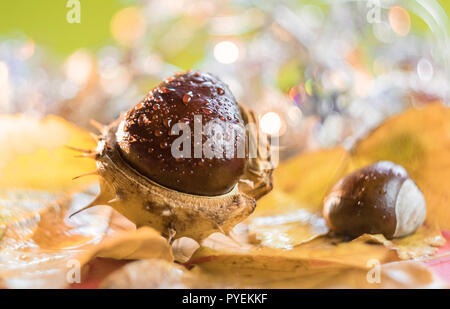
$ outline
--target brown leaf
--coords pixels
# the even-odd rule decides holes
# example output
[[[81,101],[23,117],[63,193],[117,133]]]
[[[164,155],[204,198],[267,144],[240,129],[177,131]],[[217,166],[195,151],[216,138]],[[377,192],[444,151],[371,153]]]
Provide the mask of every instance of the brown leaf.
[[[356,288],[360,289],[387,288],[444,288],[448,287],[422,264],[417,262],[395,262],[382,265],[375,265],[368,267],[347,267],[349,266],[305,269],[301,267],[287,271],[272,270],[264,265],[256,265],[248,269],[244,268],[239,264],[242,260],[230,265],[225,261],[220,259],[211,261],[208,269],[199,264],[190,271],[180,265],[157,259],[150,259],[130,263],[108,276],[101,284],[100,288],[127,289],[185,288],[314,288]]]
[[[417,262],[405,261],[384,264],[379,266],[379,275],[380,281],[375,281],[376,277],[372,279],[368,279],[372,273],[370,268],[341,267],[321,269],[317,269],[287,273],[281,273],[277,271],[273,273],[257,268],[251,270],[251,274],[246,273],[240,273],[241,269],[231,268],[226,273],[213,271],[203,271],[203,269],[196,269],[196,271],[202,274],[203,278],[220,278],[214,282],[219,285],[218,281],[224,286],[228,288],[262,288],[277,289],[281,288],[290,289],[323,289],[327,288],[364,289],[377,289],[381,288],[385,289],[426,288],[448,288],[448,286],[438,278],[425,266]]]
[[[447,226],[449,214],[446,207],[449,167],[447,163],[449,148],[449,110],[437,105],[431,105],[420,112],[412,110],[387,121],[364,141],[360,142],[350,154],[340,147],[302,155],[280,166],[275,173],[275,191],[260,202],[255,213],[244,225],[244,240],[248,229],[261,244],[257,246],[229,239],[216,234],[206,240],[186,265],[195,267],[190,271],[166,262],[143,263],[143,268],[131,264],[124,267],[128,279],[144,280],[144,287],[172,286],[178,282],[184,287],[335,287],[443,287],[421,264],[407,262],[392,263],[398,258],[418,257],[432,253],[433,245],[440,245],[438,225]],[[170,249],[152,230],[144,230],[109,241],[104,246],[98,245],[106,237],[114,237],[115,233],[109,226],[124,226],[110,221],[102,225],[106,218],[111,218],[102,207],[92,209],[76,223],[68,222],[66,217],[69,206],[54,206],[51,202],[33,206],[0,207],[3,218],[3,238],[0,242],[0,249],[12,258],[13,264],[0,265],[0,278],[9,286],[64,284],[64,262],[74,256],[86,261],[98,254],[120,258],[140,257],[145,258],[156,256],[172,260]],[[429,208],[427,225],[410,237],[389,241],[373,235],[347,242],[342,239],[320,236],[324,230],[315,230],[325,194],[336,181],[347,172],[378,160],[391,160],[405,167],[424,192]],[[29,153],[13,143],[18,139],[5,140],[17,148],[17,161],[6,156],[7,168],[0,166],[0,172],[11,178],[13,183],[50,192],[66,192],[72,186],[58,174],[52,174],[68,164],[67,153],[49,150],[47,145],[36,146]],[[368,284],[367,277],[369,261],[378,261],[381,265],[382,282],[378,285]],[[21,250],[25,251],[24,260],[29,255],[37,261],[37,266],[20,260]],[[40,181],[42,167],[50,171],[51,178]],[[186,260],[187,254],[181,250],[180,260]],[[7,183],[0,182],[0,186],[12,191]],[[36,210],[41,212],[40,220],[36,220]],[[50,195],[48,199],[52,202],[58,195]],[[62,155],[63,160],[47,153]],[[26,175],[24,166],[30,170],[30,176]],[[73,208],[79,207],[81,203],[73,203]],[[47,134],[55,128],[42,131]],[[41,153],[40,148],[48,149]],[[30,128],[28,133],[36,131]]]
[[[355,168],[381,160],[390,160],[405,167],[411,177],[423,192],[427,203],[427,223],[432,224],[437,224],[441,229],[450,228],[450,213],[449,208],[450,194],[450,110],[439,103],[429,105],[422,109],[411,109],[382,123],[372,134],[357,145],[353,154],[351,168]]]
[[[370,244],[363,239],[359,239],[349,242],[344,242],[338,239],[324,241],[320,238],[298,246],[290,250],[275,249],[248,245],[239,245],[219,234],[215,234],[207,240],[186,265],[191,268],[205,280],[211,280],[219,285],[231,288],[413,288],[446,287],[425,265],[415,262],[396,262],[397,257],[394,251],[380,245]],[[380,282],[373,280],[372,276],[377,266],[380,273]],[[369,275],[372,279],[367,279]]]
[[[375,259],[382,263],[396,260],[396,256],[391,250],[387,250],[383,246],[371,244],[361,241],[344,242],[340,240],[334,240],[329,239],[325,241],[319,238],[295,247],[291,249],[278,249],[267,247],[257,246],[246,244],[238,244],[219,234],[213,234],[211,237],[204,241],[203,246],[196,251],[187,265],[200,264],[204,266],[213,261],[220,260],[222,264],[232,265],[236,262],[241,261],[239,265],[243,268],[253,268],[257,265],[262,268],[266,267],[268,270],[275,271],[289,272],[301,266],[304,269],[312,269],[318,267],[341,266],[354,266],[361,267],[366,265],[367,261]]]
[[[101,247],[97,248],[96,256],[117,259],[139,259],[154,258],[163,259],[169,261],[173,261],[172,251],[166,239],[160,235],[160,233],[149,227],[142,227],[134,231],[119,234],[101,243]]]
[[[193,288],[209,288],[220,287],[217,283],[212,282],[211,278],[207,278],[203,275],[191,272],[182,266],[159,259],[149,259],[130,263],[109,275],[102,283],[100,288],[115,289],[170,289]]]
[[[324,219],[319,213],[303,207],[295,200],[288,195],[278,190],[276,190],[269,195],[265,197],[258,202],[258,207],[246,222],[249,234],[252,241],[267,247],[288,249],[328,233],[328,228]]]
[[[88,183],[92,183],[95,179],[89,178],[73,181],[72,178],[78,175],[95,170],[95,164],[93,160],[75,158],[76,153],[64,145],[76,145],[81,148],[91,149],[95,146],[93,139],[87,132],[72,125],[63,119],[55,116],[50,116],[42,120],[24,115],[0,115],[0,142],[4,148],[0,155],[0,238],[5,226],[9,221],[22,220],[34,216],[36,212],[47,206],[53,201],[64,196],[66,192],[84,189]]]
[[[42,121],[24,116],[0,116],[0,141],[7,151],[0,152],[0,282],[7,287],[63,287],[68,285],[68,275],[73,267],[85,265],[89,260],[96,256],[116,258],[148,258],[155,257],[169,260],[173,259],[170,247],[162,236],[152,229],[146,228],[136,231],[134,225],[108,207],[93,207],[69,219],[70,215],[94,199],[96,190],[90,190],[69,194],[84,188],[96,178],[73,181],[74,176],[96,169],[93,160],[74,158],[75,153],[63,146],[72,145],[89,149],[95,146],[89,134],[82,130],[57,117],[51,116]]]
[[[444,245],[446,241],[439,230],[432,226],[426,224],[421,227],[412,235],[407,237],[389,240],[388,240],[381,234],[374,235],[366,234],[359,237],[359,240],[376,242],[381,244],[396,251],[400,259],[417,259],[421,258],[425,259],[430,257],[438,251],[438,247]]]
[[[296,157],[280,165],[274,172],[274,187],[284,192],[296,200],[302,207],[311,209],[317,212],[321,210],[324,197],[331,188],[343,174],[349,161],[349,153],[344,149],[339,147],[337,148],[327,149],[315,152],[306,153]]]
[[[4,235],[0,242],[0,277],[6,286],[13,288],[36,287],[65,287],[70,283],[67,278],[69,272],[75,265],[82,266],[96,256],[133,259],[154,257],[169,260],[173,260],[171,249],[166,240],[157,232],[150,228],[142,228],[137,231],[121,221],[126,219],[114,212],[111,208],[100,206],[89,209],[71,218],[67,216],[95,197],[92,193],[77,193],[67,198],[54,202],[28,218],[11,222],[6,226]]]
[[[188,262],[194,252],[199,248],[199,244],[194,240],[186,237],[182,237],[182,238],[177,239],[173,242],[172,247],[175,262],[184,263]]]
[[[274,182],[275,190],[258,201],[255,211],[246,222],[251,237],[254,241],[273,248],[288,248],[309,241],[327,233],[328,229],[321,213],[323,198],[328,191],[345,169],[349,154],[342,148],[335,148],[313,153],[308,153],[294,158],[287,162],[280,165],[274,172]]]
[[[38,211],[24,217],[9,222],[5,227],[4,235],[0,242],[0,254],[2,258],[0,262],[0,277],[6,282],[9,287],[61,287],[67,284],[65,274],[69,268],[66,263],[72,259],[76,259],[80,249],[85,249],[93,246],[101,241],[109,225],[110,210],[106,208],[93,209],[72,220],[67,220],[67,214],[75,210],[69,206],[75,201],[88,201],[93,195],[79,193],[74,195],[73,199],[63,199],[51,202]],[[86,261],[78,261],[81,265]]]
[[[20,115],[12,116],[3,114],[0,118],[0,143],[2,147],[0,154],[0,189],[14,189],[21,188],[39,190],[44,190],[48,192],[59,192],[81,188],[95,180],[93,177],[72,181],[73,177],[96,170],[94,160],[75,158],[78,153],[68,149],[65,145],[88,149],[92,149],[96,146],[92,137],[85,131],[56,116],[49,116],[42,120],[32,117]]]

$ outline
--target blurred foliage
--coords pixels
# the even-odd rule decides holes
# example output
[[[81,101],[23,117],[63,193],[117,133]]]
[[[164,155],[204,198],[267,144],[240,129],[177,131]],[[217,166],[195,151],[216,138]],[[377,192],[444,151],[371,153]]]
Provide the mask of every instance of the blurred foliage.
[[[126,7],[139,4],[141,1],[127,0],[107,0],[81,1],[81,24],[71,24],[66,21],[66,15],[69,10],[66,6],[67,1],[41,0],[37,1],[18,0],[14,1],[0,1],[0,36],[15,37],[21,32],[34,39],[36,43],[46,46],[51,50],[62,55],[67,55],[80,48],[96,49],[112,41],[110,29],[110,22],[116,12]],[[191,25],[200,21],[191,20],[181,17],[172,20],[172,24],[164,24],[165,29],[156,29],[159,31],[151,31],[152,40],[155,44],[163,37],[164,33],[174,26],[182,28],[187,27],[187,31],[194,30],[191,40],[180,50],[176,53],[169,53],[165,60],[181,68],[188,68],[192,67],[203,58],[205,48],[208,43],[208,38],[203,28]],[[418,16],[412,13],[411,18],[412,31],[422,34],[429,30],[427,24]],[[310,4],[320,7],[324,12],[328,11],[328,3],[333,2],[328,0],[314,1],[296,1],[285,1],[293,6],[306,5]],[[450,12],[450,2],[446,0],[437,0],[446,12]],[[281,88],[285,87],[285,79],[296,79],[288,69],[288,74],[280,83]],[[159,46],[156,48],[165,51],[168,47]],[[267,1],[263,6],[270,6],[271,1]],[[409,5],[407,0],[404,5]],[[450,25],[446,26],[450,31]]]
[[[180,18],[175,19],[168,23],[157,24],[156,30],[153,26],[150,29],[150,36],[156,52],[160,54],[165,61],[185,70],[193,68],[195,64],[201,61],[205,55],[205,48],[208,43],[208,32],[203,22],[195,20],[191,18]],[[158,42],[162,41],[168,32],[176,32],[190,34],[182,37],[184,38],[175,42],[170,42],[170,44],[158,44]]]
[[[304,65],[302,61],[298,58],[294,58],[284,64],[284,65],[280,67],[278,74],[278,86],[282,91],[287,92],[289,88],[298,83],[303,82],[304,77],[303,73]]]
[[[63,54],[68,54],[80,48],[97,48],[102,46],[110,40],[111,40],[110,23],[112,16],[120,9],[131,4],[124,1],[115,0],[113,1],[104,0],[86,1],[81,1],[81,23],[77,24],[71,24],[67,22],[66,15],[69,10],[66,6],[67,1],[39,0],[40,1],[17,0],[15,1],[0,1],[0,34],[12,36],[18,32],[22,32],[33,39],[39,44],[45,45],[55,52]]]
[[[145,0],[62,0],[57,2],[49,0],[31,1],[19,0],[0,2],[0,113],[24,112],[59,115],[72,122],[87,128],[90,117],[107,123],[129,108],[162,79],[179,71],[190,69],[209,71],[219,76],[227,83],[238,101],[259,113],[274,112],[279,116],[284,156],[288,157],[297,151],[337,145],[357,132],[361,134],[387,117],[401,111],[413,103],[409,92],[413,90],[414,101],[430,98],[446,100],[450,63],[443,47],[447,40],[449,2],[432,0],[424,2],[402,0],[390,1],[380,9],[380,18],[376,23],[366,18],[372,6],[365,1],[307,0],[260,1],[246,0]],[[81,24],[71,24],[66,20],[73,1],[79,1],[81,8]],[[230,61],[231,49],[223,48],[222,41],[235,48],[237,56]],[[406,27],[407,33],[396,33],[395,26]],[[390,19],[392,6],[401,10]]]

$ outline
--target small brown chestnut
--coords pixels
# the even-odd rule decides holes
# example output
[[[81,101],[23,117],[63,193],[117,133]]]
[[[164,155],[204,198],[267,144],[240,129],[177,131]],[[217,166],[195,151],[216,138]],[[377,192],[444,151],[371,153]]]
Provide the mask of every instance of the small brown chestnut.
[[[382,234],[388,239],[405,236],[412,233],[423,224],[426,214],[426,207],[423,194],[410,177],[404,168],[389,161],[380,161],[351,173],[340,180],[332,189],[325,199],[324,203],[323,214],[331,230],[338,234],[342,234],[352,237],[357,237],[365,233],[374,234]]]

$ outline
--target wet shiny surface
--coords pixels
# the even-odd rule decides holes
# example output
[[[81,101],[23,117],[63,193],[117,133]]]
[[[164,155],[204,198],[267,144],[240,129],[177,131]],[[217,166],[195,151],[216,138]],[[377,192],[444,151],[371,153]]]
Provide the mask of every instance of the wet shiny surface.
[[[15,209],[27,209],[27,213],[23,212],[19,213],[8,221],[3,223],[4,229],[3,237],[0,241],[0,277],[6,282],[9,287],[60,287],[66,285],[65,273],[68,269],[67,262],[75,258],[82,265],[90,258],[89,254],[84,255],[90,248],[97,244],[103,239],[108,228],[111,212],[111,208],[101,207],[88,210],[70,219],[67,217],[82,205],[87,204],[93,197],[93,193],[78,193],[67,199],[52,199],[49,195],[42,192],[24,191],[17,191],[3,196],[14,205]],[[32,201],[35,205],[31,210],[28,206]],[[1,210],[6,209],[0,205]]]
[[[204,195],[218,195],[228,192],[243,173],[246,159],[237,157],[237,148],[238,138],[231,134],[236,125],[242,125],[243,121],[236,100],[226,85],[216,77],[208,73],[188,72],[167,79],[147,95],[145,99],[128,111],[118,130],[117,137],[123,156],[139,171],[153,180],[163,185],[183,192]],[[196,152],[195,147],[203,146],[208,139],[207,132],[203,132],[198,138],[194,136],[196,126],[203,126],[213,121],[217,124],[222,132],[216,135],[215,139],[216,145],[222,147],[221,158],[207,156],[205,152]],[[181,138],[187,142],[176,149],[183,149],[190,145],[189,158],[183,157],[175,158],[172,153],[172,145],[177,138]],[[172,131],[175,123],[181,123],[190,128],[190,135],[182,136],[182,132]],[[231,157],[226,156],[228,149],[233,151]]]
[[[303,209],[299,209],[299,210],[272,216],[259,217],[251,220],[248,227],[250,232],[258,243],[264,246],[274,248],[292,249],[293,247],[302,243],[307,242],[315,238],[328,233],[328,228],[324,219],[319,215],[311,213],[307,210]]]

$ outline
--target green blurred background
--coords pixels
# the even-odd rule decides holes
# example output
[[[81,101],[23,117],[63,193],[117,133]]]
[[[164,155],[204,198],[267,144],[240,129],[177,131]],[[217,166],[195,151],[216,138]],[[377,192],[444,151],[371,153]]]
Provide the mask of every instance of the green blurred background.
[[[66,54],[70,53],[79,48],[98,48],[112,40],[110,29],[110,23],[112,18],[120,9],[134,4],[134,2],[127,1],[107,0],[98,0],[80,1],[81,5],[81,15],[82,19],[80,24],[71,24],[66,21],[66,15],[69,10],[66,6],[68,0],[39,0],[35,1],[25,0],[18,0],[14,1],[0,1],[0,35],[13,36],[18,32],[22,32],[34,39],[36,43],[47,46],[53,51],[57,53]]]
[[[24,34],[39,44],[44,46],[56,56],[65,56],[81,48],[87,48],[94,51],[107,44],[115,44],[111,31],[111,21],[120,10],[130,6],[139,6],[141,1],[125,0],[81,0],[81,23],[70,24],[66,20],[66,16],[70,8],[66,7],[67,0],[17,0],[13,1],[0,1],[0,39],[7,37],[13,38],[19,35]],[[201,59],[206,44],[205,33],[199,32],[191,34],[192,43],[184,50],[184,59],[171,55],[175,64],[185,69]],[[428,27],[421,18],[411,13],[411,31],[420,32],[429,31]],[[321,6],[323,10],[327,10],[326,3],[332,3],[332,1],[285,1],[292,5],[304,5],[309,3]],[[446,12],[450,12],[450,0],[437,0]],[[202,22],[191,17],[184,21],[185,24]],[[252,1],[233,1],[239,4],[251,5]],[[172,19],[174,24],[178,22],[180,17]],[[165,13],[156,11],[151,13],[157,15]],[[414,0],[408,0],[409,5],[414,5]],[[274,1],[259,1],[269,3]],[[231,1],[222,1],[226,4]],[[227,14],[226,11],[219,14]],[[167,28],[158,30],[169,30]],[[156,32],[151,33],[156,36]]]
[[[450,66],[448,54],[450,50],[449,0],[242,0],[24,0],[4,1],[0,2],[0,113],[29,113],[35,115],[57,114],[81,126],[88,127],[90,118],[107,123],[138,102],[154,86],[177,71],[196,69],[214,73],[227,83],[238,101],[259,113],[267,133],[280,136],[284,154],[289,155],[303,150],[336,145],[368,131],[386,118],[412,106],[421,105],[438,100],[449,103]],[[76,3],[80,4],[80,23],[68,23],[67,16]],[[376,5],[380,19],[373,23],[368,16]]]

